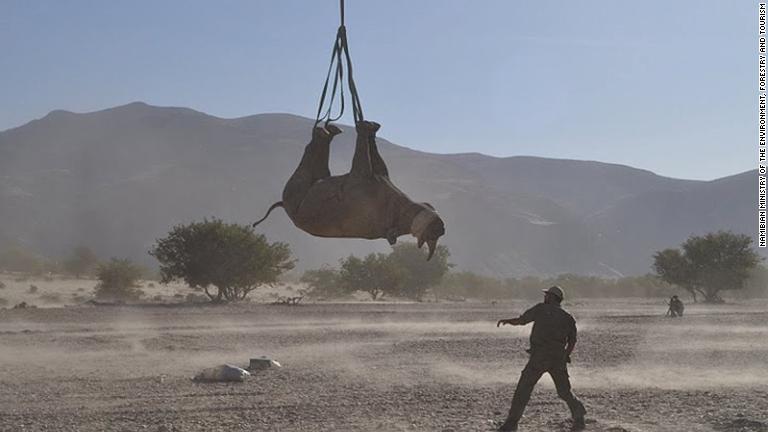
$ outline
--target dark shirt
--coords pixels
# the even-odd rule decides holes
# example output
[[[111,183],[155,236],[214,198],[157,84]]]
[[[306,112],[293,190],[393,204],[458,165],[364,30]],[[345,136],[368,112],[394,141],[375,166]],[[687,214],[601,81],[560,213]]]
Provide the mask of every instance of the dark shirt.
[[[531,352],[536,353],[562,355],[569,340],[575,344],[577,336],[577,331],[574,318],[557,304],[551,304],[539,303],[528,310],[521,315],[520,319],[523,324],[534,322],[530,337]]]
[[[674,300],[671,300],[670,305],[670,309],[674,311],[680,311],[684,310],[684,305],[682,301],[678,299]]]

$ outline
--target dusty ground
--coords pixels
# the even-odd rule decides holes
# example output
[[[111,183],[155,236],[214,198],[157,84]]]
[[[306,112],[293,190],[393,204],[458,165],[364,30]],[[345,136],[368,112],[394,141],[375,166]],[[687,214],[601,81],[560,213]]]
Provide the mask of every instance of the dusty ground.
[[[247,304],[221,307],[67,307],[27,310],[0,310],[0,431],[487,431],[506,413],[517,377],[526,360],[524,350],[528,328],[495,328],[495,320],[519,314],[527,304],[303,304],[296,307]],[[575,391],[588,408],[588,431],[768,431],[768,304],[687,307],[685,319],[663,318],[663,300],[637,300],[624,302],[572,303],[566,307],[578,318],[580,340],[571,370]],[[521,425],[521,431],[567,431],[567,407],[557,399],[546,375],[536,390]],[[285,367],[262,372],[241,384],[195,384],[188,379],[201,369],[223,363],[246,365],[249,358],[265,355],[279,360]]]

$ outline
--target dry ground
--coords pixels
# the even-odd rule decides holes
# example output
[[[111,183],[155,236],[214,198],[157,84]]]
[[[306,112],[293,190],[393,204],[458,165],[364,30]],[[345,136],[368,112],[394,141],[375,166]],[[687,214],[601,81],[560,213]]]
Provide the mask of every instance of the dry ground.
[[[519,314],[528,303],[488,304],[308,304],[295,307],[248,304],[229,306],[64,307],[28,310],[0,310],[0,431],[487,431],[506,413],[517,377],[526,360],[524,350],[529,328],[495,328],[495,320]],[[580,340],[571,370],[575,391],[588,408],[588,431],[768,431],[768,305],[689,306],[683,319],[663,318],[663,299],[567,304],[579,323]],[[521,431],[567,431],[567,408],[557,397],[547,375],[537,388],[521,425]],[[195,384],[188,379],[201,369],[223,363],[246,365],[249,358],[265,355],[280,361],[285,367],[261,372],[242,384]]]

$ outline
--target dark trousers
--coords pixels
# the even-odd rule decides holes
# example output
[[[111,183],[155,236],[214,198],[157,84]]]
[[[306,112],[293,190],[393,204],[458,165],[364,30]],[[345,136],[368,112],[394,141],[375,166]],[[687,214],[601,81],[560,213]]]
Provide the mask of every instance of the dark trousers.
[[[584,406],[575,396],[572,392],[566,365],[565,361],[560,360],[554,361],[550,359],[535,358],[538,356],[532,356],[528,363],[522,372],[515,391],[507,419],[507,422],[516,424],[522,416],[526,406],[529,401],[531,394],[536,384],[544,373],[549,373],[553,380],[557,391],[558,396],[566,402],[573,418],[583,417],[586,413]]]

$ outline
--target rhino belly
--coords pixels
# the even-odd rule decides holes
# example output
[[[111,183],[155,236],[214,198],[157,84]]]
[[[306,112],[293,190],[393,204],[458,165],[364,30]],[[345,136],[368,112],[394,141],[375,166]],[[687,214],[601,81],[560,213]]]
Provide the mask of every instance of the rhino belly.
[[[376,195],[358,185],[334,181],[324,180],[316,183],[309,191],[293,216],[289,215],[297,227],[313,235],[323,237],[356,238],[375,239],[384,237],[387,230],[391,224],[388,217],[386,209]]]

